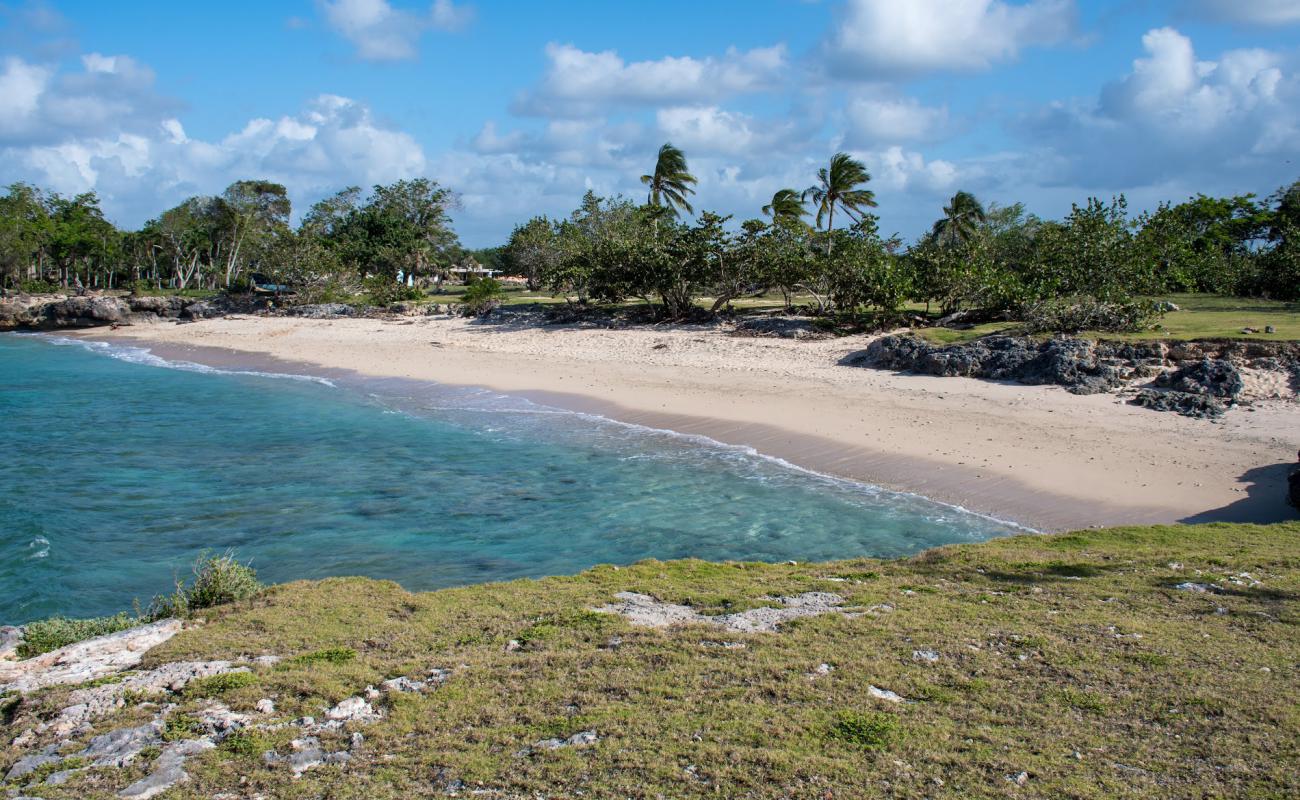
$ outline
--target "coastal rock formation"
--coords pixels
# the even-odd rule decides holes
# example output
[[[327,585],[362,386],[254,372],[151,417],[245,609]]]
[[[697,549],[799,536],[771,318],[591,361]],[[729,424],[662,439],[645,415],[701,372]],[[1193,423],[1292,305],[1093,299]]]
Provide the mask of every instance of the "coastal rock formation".
[[[818,340],[832,338],[835,334],[831,331],[817,325],[812,318],[765,316],[745,318],[738,322],[732,333],[736,336],[759,337],[771,337],[801,340]]]
[[[845,365],[912,372],[943,377],[957,376],[1009,381],[1033,385],[1056,384],[1076,394],[1092,394],[1116,390],[1144,380],[1152,383],[1137,390],[1131,402],[1150,408],[1199,417],[1216,417],[1240,400],[1247,386],[1242,368],[1284,373],[1292,384],[1300,387],[1300,344],[1287,342],[1244,342],[1221,340],[1178,342],[1139,342],[1097,341],[1064,336],[1043,340],[1023,336],[995,335],[953,345],[933,344],[913,335],[887,335],[872,342],[867,349],[850,354],[839,363]]]
[[[147,650],[170,639],[182,630],[182,621],[175,619],[167,619],[138,627],[82,641],[23,661],[11,662],[0,662],[0,692],[12,691],[22,694],[49,686],[80,683],[93,680],[137,666]]]
[[[154,322],[164,319],[202,319],[229,313],[233,308],[230,301],[224,298],[210,301],[176,296],[129,295],[122,297],[103,295],[70,296],[60,295],[19,295],[15,297],[0,298],[0,331],[15,330],[58,330]]]

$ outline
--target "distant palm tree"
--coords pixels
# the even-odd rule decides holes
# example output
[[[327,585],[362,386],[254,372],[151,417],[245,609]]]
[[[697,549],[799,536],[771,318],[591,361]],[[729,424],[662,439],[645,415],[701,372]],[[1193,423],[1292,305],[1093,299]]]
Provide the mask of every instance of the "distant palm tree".
[[[803,198],[810,198],[817,206],[816,223],[819,228],[825,218],[827,233],[832,230],[835,210],[838,205],[854,222],[860,221],[862,207],[876,207],[873,191],[857,188],[871,179],[863,163],[842,152],[833,156],[828,167],[818,170],[819,183],[804,191]],[[831,237],[827,236],[827,255],[831,250]]]
[[[674,216],[679,215],[679,208],[684,208],[689,214],[694,212],[686,197],[695,191],[690,187],[698,181],[688,170],[686,159],[681,150],[666,142],[660,149],[653,174],[642,175],[640,181],[649,187],[648,203],[655,206],[664,206]]]
[[[977,234],[978,226],[988,221],[988,217],[985,209],[972,193],[964,191],[958,191],[944,208],[944,217],[936,221],[932,227],[931,238],[937,243],[950,247],[967,243]]]
[[[802,222],[802,218],[808,214],[807,210],[804,208],[802,195],[794,189],[784,188],[774,193],[770,204],[766,205],[762,208],[762,213],[770,215],[774,223],[781,221],[789,221]]]

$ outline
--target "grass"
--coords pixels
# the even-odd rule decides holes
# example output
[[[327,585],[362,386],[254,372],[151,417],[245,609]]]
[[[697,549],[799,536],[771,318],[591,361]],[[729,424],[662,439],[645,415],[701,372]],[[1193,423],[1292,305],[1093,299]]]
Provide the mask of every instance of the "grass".
[[[24,627],[23,642],[18,646],[17,657],[24,659],[55,650],[76,642],[124,630],[141,624],[141,620],[134,616],[123,613],[111,616],[85,619],[51,618],[30,623]]]
[[[1159,339],[1186,340],[1212,338],[1277,341],[1300,340],[1300,304],[1250,298],[1197,294],[1173,294],[1152,299],[1169,301],[1179,306],[1180,310],[1166,313],[1159,326],[1154,330],[1130,334],[1119,334],[1100,332],[1084,332],[1078,335],[1088,338],[1135,341]],[[969,329],[930,328],[918,330],[918,334],[935,343],[951,344],[969,341],[994,333],[1019,331],[1015,322],[995,322],[975,326]],[[1276,330],[1271,335],[1263,332],[1270,324]],[[1244,334],[1243,328],[1254,328],[1258,333]]]
[[[1300,565],[1300,522],[1270,526],[1231,525],[1136,527],[1006,539],[937,549],[906,560],[795,564],[656,562],[593,569],[579,575],[412,594],[389,582],[340,578],[275,586],[251,601],[209,610],[206,623],[149,652],[143,665],[276,654],[287,660],[256,673],[257,687],[221,694],[221,701],[244,713],[262,696],[276,701],[275,721],[313,715],[390,677],[453,669],[447,683],[424,695],[389,695],[377,703],[385,712],[346,767],[325,766],[295,781],[283,764],[265,764],[259,754],[298,735],[291,727],[191,758],[179,798],[254,793],[269,797],[399,798],[444,796],[460,782],[486,797],[753,798],[891,797],[906,798],[1066,797],[1071,799],[1300,796]],[[698,626],[653,631],[590,612],[620,591],[648,592],[666,601],[735,609],[763,605],[765,597],[811,590],[836,592],[867,612],[855,617],[831,615],[797,621],[778,634],[741,634]],[[110,798],[131,776],[101,769],[38,793],[50,800]],[[4,731],[11,738],[58,706],[55,695],[24,701]],[[539,740],[595,730],[601,741],[590,747],[521,753]],[[1224,594],[1198,594],[1173,588],[1211,575],[1222,580]],[[182,720],[211,702],[185,693],[168,719]],[[896,692],[908,701],[898,705],[871,698],[868,684]],[[343,731],[321,741],[328,751],[347,746]],[[1263,583],[1254,587],[1227,580],[1243,571]],[[20,754],[0,750],[0,774]],[[916,650],[935,650],[938,662],[917,660]],[[1022,772],[1031,776],[1023,787],[1006,780]],[[811,678],[821,662],[834,669]]]

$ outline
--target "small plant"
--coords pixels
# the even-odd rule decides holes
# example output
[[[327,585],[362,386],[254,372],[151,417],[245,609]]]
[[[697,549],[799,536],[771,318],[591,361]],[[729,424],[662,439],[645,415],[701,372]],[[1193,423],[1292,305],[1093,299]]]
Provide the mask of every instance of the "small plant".
[[[306,665],[324,663],[339,665],[349,662],[356,658],[357,653],[354,649],[345,647],[328,648],[298,655],[292,659],[292,663]]]
[[[166,719],[162,736],[162,740],[170,742],[194,738],[203,733],[204,727],[201,721],[192,715],[184,714],[175,714]]]
[[[197,679],[190,682],[185,689],[186,697],[201,698],[213,697],[235,689],[242,688],[257,683],[257,677],[250,672],[230,672]]]
[[[1058,697],[1063,704],[1078,710],[1099,714],[1104,712],[1106,708],[1104,699],[1094,694],[1089,692],[1065,688],[1058,691]]]
[[[504,286],[494,278],[471,279],[460,299],[464,309],[469,315],[482,316],[499,307],[505,294]]]
[[[55,650],[76,642],[128,629],[140,624],[144,621],[129,614],[121,613],[113,616],[84,619],[71,619],[56,617],[30,623],[24,627],[23,640],[17,650],[17,657],[24,659]]]
[[[881,749],[893,739],[897,729],[897,720],[890,715],[876,712],[868,713],[847,712],[842,714],[832,723],[828,735],[832,738],[869,750]]]
[[[260,593],[264,587],[257,579],[255,570],[249,565],[239,563],[230,552],[220,556],[211,556],[202,552],[193,566],[194,581],[188,588],[178,579],[173,595],[156,597],[151,604],[149,616],[154,619],[186,615],[196,610],[249,599]]]
[[[221,741],[221,749],[226,752],[243,757],[254,757],[271,748],[266,738],[257,732],[241,729],[230,733]]]

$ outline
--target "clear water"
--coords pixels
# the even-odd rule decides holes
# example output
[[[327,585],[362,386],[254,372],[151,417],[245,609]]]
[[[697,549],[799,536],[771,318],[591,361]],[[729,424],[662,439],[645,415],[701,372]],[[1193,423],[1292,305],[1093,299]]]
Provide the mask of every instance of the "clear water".
[[[804,560],[903,555],[944,543],[979,540],[1011,531],[1008,525],[915,497],[813,475],[732,447],[546,408],[492,393],[413,382],[355,379],[328,382],[167,363],[139,349],[32,336],[0,337],[0,416],[5,454],[0,461],[0,625],[57,614],[84,616],[117,612],[169,589],[201,550],[233,550],[270,582],[338,575],[389,577],[414,590],[530,576],[572,573],[599,563],[629,563],[646,558]]]

